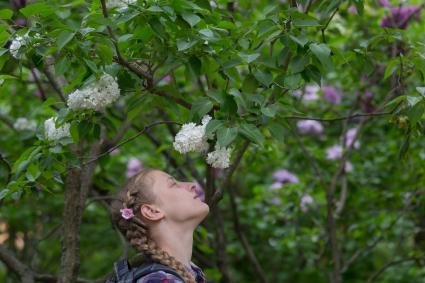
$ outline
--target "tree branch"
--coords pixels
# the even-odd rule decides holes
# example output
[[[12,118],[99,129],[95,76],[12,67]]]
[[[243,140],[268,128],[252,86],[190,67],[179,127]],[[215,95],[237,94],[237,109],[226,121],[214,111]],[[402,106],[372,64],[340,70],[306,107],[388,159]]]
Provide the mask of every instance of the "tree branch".
[[[207,199],[207,203],[208,203],[210,207],[212,207],[216,206],[218,202],[222,199],[224,190],[229,184],[233,173],[234,173],[241,160],[243,155],[248,147],[250,143],[250,140],[245,140],[244,144],[241,147],[236,157],[230,167],[226,170],[224,178],[217,190],[210,192],[214,192],[210,200]]]

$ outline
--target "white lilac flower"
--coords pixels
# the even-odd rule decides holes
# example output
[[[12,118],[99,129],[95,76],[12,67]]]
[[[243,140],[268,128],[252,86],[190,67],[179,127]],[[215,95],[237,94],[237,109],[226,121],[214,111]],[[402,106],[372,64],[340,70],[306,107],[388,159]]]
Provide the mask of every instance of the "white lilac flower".
[[[221,147],[217,144],[215,146],[215,151],[208,153],[206,160],[208,164],[215,168],[225,168],[229,167],[231,151],[231,148]]]
[[[327,149],[326,152],[326,158],[329,160],[336,160],[342,158],[343,150],[342,146],[340,145],[333,145],[333,146]]]
[[[347,161],[346,160],[344,167],[345,172],[351,172],[353,170],[353,166],[351,162]]]
[[[120,94],[120,90],[115,78],[108,74],[104,74],[98,81],[81,90],[76,90],[68,96],[67,103],[68,107],[74,110],[87,109],[92,109],[96,111],[101,111],[118,99]]]
[[[318,121],[314,120],[301,120],[297,122],[297,126],[299,130],[302,134],[320,134],[323,132],[323,128],[322,124]]]
[[[28,119],[24,117],[20,117],[18,118],[17,118],[13,125],[14,128],[18,131],[22,131],[26,130],[31,131],[35,131],[37,126],[36,122],[33,120],[28,120]]]
[[[35,33],[33,37],[30,37],[30,36],[26,34],[21,36],[22,35],[19,35],[15,36],[11,43],[9,47],[9,50],[11,54],[14,58],[19,59],[22,57],[22,52],[21,48],[28,44],[30,44],[33,39],[41,39],[41,37],[39,33]],[[41,43],[36,43],[32,45],[35,46],[39,46],[40,44]]]
[[[301,198],[300,202],[300,206],[301,210],[305,213],[308,212],[310,206],[314,203],[314,199],[308,194],[304,194]]]
[[[192,122],[184,124],[180,130],[176,135],[173,143],[174,149],[183,154],[191,151],[200,152],[204,152],[208,150],[209,146],[207,141],[210,136],[206,136],[205,133],[206,126],[211,119],[212,119],[210,115],[206,115],[202,118],[201,125],[197,125]]]
[[[20,49],[29,41],[29,37],[26,35],[22,36],[18,35],[12,40],[10,47],[9,46],[9,50],[11,54],[14,58],[19,59],[21,56]]]
[[[58,140],[64,137],[70,137],[70,125],[69,123],[65,123],[57,129],[55,125],[56,117],[51,117],[44,122],[45,136],[48,140]]]

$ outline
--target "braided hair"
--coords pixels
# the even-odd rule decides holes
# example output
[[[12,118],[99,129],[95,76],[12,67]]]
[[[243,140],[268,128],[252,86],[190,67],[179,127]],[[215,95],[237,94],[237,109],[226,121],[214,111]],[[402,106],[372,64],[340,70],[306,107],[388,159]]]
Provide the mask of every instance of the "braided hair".
[[[187,283],[196,283],[196,281],[191,273],[186,269],[185,265],[159,247],[154,240],[150,237],[148,227],[144,221],[140,211],[142,204],[149,204],[154,202],[156,197],[152,191],[151,184],[147,179],[148,173],[157,170],[153,168],[144,168],[142,171],[128,179],[125,185],[118,191],[117,196],[111,204],[111,214],[113,223],[126,238],[134,248],[152,260],[170,267],[177,271]],[[123,219],[120,210],[124,208],[133,209],[134,217],[127,219]]]

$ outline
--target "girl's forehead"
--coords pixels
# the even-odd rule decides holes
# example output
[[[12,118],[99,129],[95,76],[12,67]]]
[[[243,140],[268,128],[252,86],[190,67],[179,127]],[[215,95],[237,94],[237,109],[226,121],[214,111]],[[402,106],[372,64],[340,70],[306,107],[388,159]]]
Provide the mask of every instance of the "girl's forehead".
[[[154,171],[152,175],[153,175],[153,178],[155,181],[156,182],[163,184],[169,181],[170,178],[172,178],[174,177],[165,172],[161,171]]]

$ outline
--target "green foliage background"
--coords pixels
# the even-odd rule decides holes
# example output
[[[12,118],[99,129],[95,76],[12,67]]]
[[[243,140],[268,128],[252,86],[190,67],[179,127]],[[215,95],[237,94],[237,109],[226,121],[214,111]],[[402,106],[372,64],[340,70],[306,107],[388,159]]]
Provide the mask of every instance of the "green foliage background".
[[[1,244],[38,274],[60,275],[61,243],[65,184],[69,165],[82,166],[90,146],[104,137],[103,152],[128,139],[150,124],[160,121],[173,121],[180,124],[199,121],[207,113],[215,118],[206,131],[216,134],[219,143],[234,148],[231,161],[235,161],[239,149],[250,142],[229,182],[225,183],[223,175],[204,179],[211,171],[202,155],[193,153],[183,156],[174,150],[172,144],[178,125],[161,123],[133,140],[122,144],[119,155],[104,154],[97,161],[82,220],[79,277],[95,281],[111,271],[112,263],[122,255],[126,247],[110,223],[106,199],[101,201],[96,198],[113,194],[125,180],[126,165],[130,157],[138,158],[146,166],[159,168],[179,178],[195,179],[194,168],[205,183],[226,186],[218,207],[222,220],[218,225],[210,216],[196,231],[193,261],[202,267],[211,282],[262,282],[257,272],[252,266],[240,237],[242,233],[255,255],[268,282],[425,282],[425,152],[424,143],[425,79],[424,20],[411,18],[407,29],[381,28],[380,21],[392,12],[374,1],[351,0],[299,1],[216,1],[217,7],[212,7],[208,1],[138,1],[123,9],[109,7],[106,18],[100,1],[33,1],[20,9],[12,9],[8,1],[1,2],[0,21],[0,125],[1,235],[9,235]],[[90,83],[104,72],[116,76],[121,90],[121,98],[103,113],[88,110],[76,112],[68,109],[64,99],[69,93]],[[326,160],[326,149],[339,142],[347,128],[358,127],[360,148],[350,150],[343,156],[353,164],[352,172],[343,172],[339,161]],[[323,90],[319,91],[320,99],[307,104],[292,93],[313,84],[334,86],[342,93],[342,103],[335,105],[323,99]],[[58,114],[58,123],[70,122],[72,137],[53,144],[43,139],[43,121]],[[296,174],[300,182],[272,190],[272,172],[282,167]],[[308,117],[321,120],[325,130],[322,135],[301,135],[295,123]],[[216,229],[219,224],[224,232],[230,279],[222,274]],[[8,48],[14,36],[28,34],[32,39],[22,50],[20,60],[11,56]],[[15,130],[12,124],[20,116],[37,121],[37,132]],[[17,282],[20,278],[5,265],[0,264],[0,281]],[[329,220],[335,223],[335,238],[341,266],[336,266]],[[306,213],[300,208],[300,200],[307,193],[315,200]],[[365,111],[365,91],[373,93],[373,111]],[[336,205],[345,189],[346,195],[343,211],[336,213]],[[25,246],[19,249],[14,242],[16,238],[23,239]],[[420,5],[420,1],[410,0],[400,5]],[[27,19],[26,26],[16,25],[16,19]],[[82,154],[78,157],[75,145],[81,145]],[[235,204],[229,193],[230,188],[235,195]],[[240,223],[235,227],[235,214]]]

